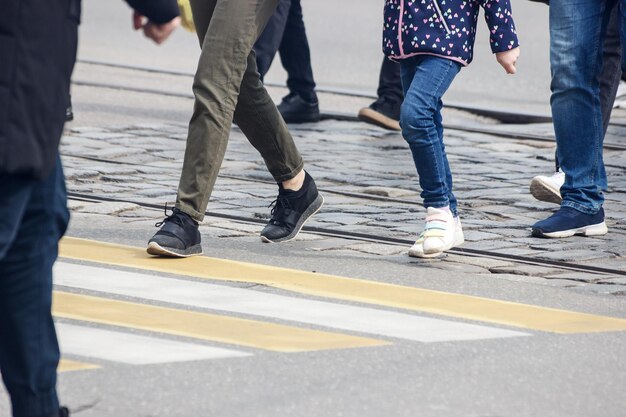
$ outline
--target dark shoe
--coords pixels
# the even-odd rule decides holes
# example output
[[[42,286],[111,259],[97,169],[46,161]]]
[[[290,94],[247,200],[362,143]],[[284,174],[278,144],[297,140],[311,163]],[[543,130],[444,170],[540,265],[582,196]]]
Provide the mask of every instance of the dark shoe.
[[[64,407],[61,407],[58,412],[51,415],[48,417],[69,417],[70,414],[68,408]]]
[[[597,213],[592,215],[586,214],[569,207],[562,206],[559,210],[547,219],[537,222],[532,228],[532,235],[536,237],[553,238],[562,238],[576,235],[591,236],[597,236],[606,234],[608,230],[604,220],[604,210],[601,208]]]
[[[201,239],[197,224],[190,216],[176,208],[174,208],[171,215],[167,216],[162,222],[155,223],[155,227],[162,227],[152,238],[148,243],[147,252],[152,255],[172,257],[187,257],[202,254]]]
[[[65,118],[66,122],[68,121],[72,121],[74,118],[71,100],[71,94],[68,99],[68,105],[66,109],[66,114]]]
[[[319,103],[317,99],[309,102],[296,93],[292,93],[283,98],[281,102],[277,107],[286,123],[298,124],[299,123],[311,123],[320,121]]]
[[[360,109],[358,116],[359,120],[379,126],[390,130],[399,131],[401,130],[399,122],[400,116],[401,101],[396,101],[381,97],[368,107]]]
[[[301,189],[297,191],[286,190],[279,183],[279,193],[277,198],[272,204],[274,206],[271,212],[271,218],[269,222],[261,232],[261,239],[265,242],[285,242],[295,238],[307,220],[313,215],[318,212],[324,203],[324,199],[318,192],[315,183],[308,173],[305,173],[305,178],[304,183]]]

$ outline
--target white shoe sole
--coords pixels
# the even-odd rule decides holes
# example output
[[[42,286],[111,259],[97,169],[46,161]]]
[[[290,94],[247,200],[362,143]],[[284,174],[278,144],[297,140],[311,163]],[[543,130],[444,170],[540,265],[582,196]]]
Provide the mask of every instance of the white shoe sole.
[[[262,235],[261,236],[261,240],[266,243],[281,243],[288,242],[296,238],[299,233],[306,222],[321,209],[325,201],[321,193],[317,198],[307,210],[301,217],[298,223],[294,229],[291,234],[283,238],[272,240]]]
[[[533,236],[539,237],[556,238],[563,238],[570,237],[575,235],[588,236],[600,236],[604,235],[608,233],[608,229],[605,222],[603,222],[595,225],[591,225],[580,228],[554,232],[546,233],[541,232],[533,229]]]
[[[171,249],[164,248],[155,242],[149,242],[147,249],[147,253],[151,255],[167,257],[171,257],[184,258],[195,256],[199,256],[203,254],[201,246],[197,245],[191,248],[184,252],[178,252]]]
[[[531,180],[530,186],[530,192],[533,197],[540,201],[548,202],[556,204],[561,204],[562,198],[560,193],[560,189],[555,189],[548,183],[542,180],[541,178],[536,177]]]
[[[425,258],[435,258],[440,256],[446,251],[455,247],[459,246],[464,243],[464,235],[462,229],[455,231],[454,241],[447,247],[442,250],[431,252],[425,252],[423,249],[423,245],[415,244],[409,250],[408,254],[410,257]]]

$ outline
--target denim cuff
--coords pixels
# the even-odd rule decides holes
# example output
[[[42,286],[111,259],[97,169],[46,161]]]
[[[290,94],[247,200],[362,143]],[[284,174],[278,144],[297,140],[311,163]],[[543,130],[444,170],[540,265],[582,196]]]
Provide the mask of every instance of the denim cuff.
[[[595,214],[600,210],[601,206],[596,209],[597,208],[591,208],[587,206],[572,201],[564,200],[563,200],[561,204],[561,206],[568,207],[572,208],[582,213],[590,215],[594,215]]]

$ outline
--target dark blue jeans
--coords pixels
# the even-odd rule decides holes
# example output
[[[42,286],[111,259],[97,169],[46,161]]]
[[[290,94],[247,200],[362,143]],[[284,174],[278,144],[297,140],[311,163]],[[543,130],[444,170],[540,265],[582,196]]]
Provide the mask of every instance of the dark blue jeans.
[[[422,190],[421,194],[425,207],[439,208],[449,206],[454,216],[457,216],[457,201],[452,191],[452,177],[444,145],[443,128],[441,110],[443,106],[442,98],[461,68],[460,64],[454,61],[430,55],[419,55],[400,62],[401,78],[405,97],[401,109],[401,118],[400,122],[403,136],[410,147],[418,174]]]
[[[552,0],[550,4],[550,16],[552,88],[551,104],[557,143],[557,159],[565,175],[565,182],[561,189],[563,200],[562,205],[573,208],[587,214],[595,214],[604,203],[604,193],[607,188],[607,179],[604,165],[602,148],[604,138],[603,115],[601,100],[600,83],[603,64],[603,48],[615,0]]]
[[[51,312],[52,284],[52,268],[58,254],[58,242],[66,230],[69,218],[69,213],[66,206],[66,192],[61,164],[59,159],[53,172],[43,181],[12,175],[0,175],[0,370],[11,399],[14,417],[40,417],[52,415],[58,411],[59,407],[56,391],[56,370],[59,359],[59,349]]]
[[[300,0],[280,0],[277,9],[254,46],[254,50],[256,54],[258,71],[263,78],[269,70],[276,53],[279,53],[282,64],[288,75],[287,83],[290,93],[298,94],[306,100],[311,101],[316,100],[315,85],[313,75],[310,50],[304,24]]]

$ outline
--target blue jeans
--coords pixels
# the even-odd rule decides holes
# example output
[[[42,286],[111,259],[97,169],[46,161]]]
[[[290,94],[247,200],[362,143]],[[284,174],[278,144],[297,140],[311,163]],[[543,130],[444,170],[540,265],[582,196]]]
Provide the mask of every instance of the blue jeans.
[[[58,158],[55,170],[43,181],[12,175],[0,174],[0,370],[11,399],[14,417],[40,417],[56,414],[59,408],[56,390],[56,370],[59,359],[59,349],[51,312],[52,284],[52,267],[57,257],[59,240],[65,231],[69,218],[66,202],[66,192],[61,164]]]
[[[442,97],[449,87],[461,68],[460,64],[454,61],[430,55],[419,55],[400,62],[401,79],[405,97],[401,109],[401,117],[400,122],[403,136],[409,145],[411,150],[422,190],[421,196],[425,207],[439,208],[449,206],[454,216],[457,216],[457,201],[452,191],[452,177],[443,140],[443,128],[441,110],[443,106]]]
[[[607,179],[603,161],[602,147],[604,138],[603,119],[600,94],[600,76],[603,65],[603,47],[612,10],[616,0],[552,0],[550,4],[551,66],[552,71],[551,100],[553,120],[557,143],[557,158],[565,176],[565,182],[561,189],[563,200],[562,205],[573,208],[583,213],[594,214],[600,209],[604,202],[603,192],[607,190]]]

